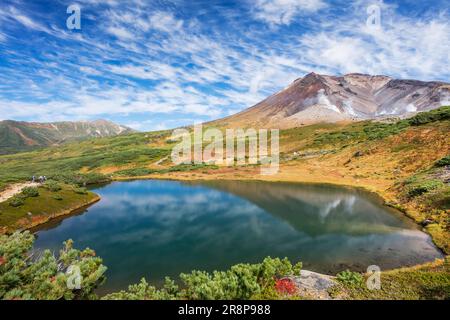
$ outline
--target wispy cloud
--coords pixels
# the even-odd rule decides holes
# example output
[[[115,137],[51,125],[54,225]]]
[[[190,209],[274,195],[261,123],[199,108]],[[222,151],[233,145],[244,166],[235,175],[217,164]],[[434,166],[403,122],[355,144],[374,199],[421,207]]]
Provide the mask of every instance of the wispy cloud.
[[[48,6],[5,0],[0,6],[0,112],[4,118],[43,121],[107,117],[143,130],[182,125],[228,115],[252,105],[311,71],[333,74],[352,72],[363,72],[409,78],[449,80],[450,29],[448,7],[441,3],[429,8],[424,4],[419,8],[382,5],[382,24],[379,30],[367,29],[366,24],[368,3],[364,1],[259,0],[252,2],[241,2],[231,5],[227,2],[185,1],[158,2],[134,1],[132,7],[121,1],[103,1],[81,0],[82,14],[82,31],[65,30],[65,10],[60,1],[49,2]]]
[[[10,6],[3,9],[0,9],[0,13],[2,14],[2,19],[6,20],[15,21],[19,23],[23,26],[30,29],[40,31],[49,32],[49,29],[41,24],[35,21],[29,17],[23,14],[13,6]]]
[[[393,8],[385,7],[382,13],[382,18],[380,28],[369,28],[364,24],[363,15],[357,16],[366,7],[355,7],[354,19],[342,19],[330,26],[326,18],[320,21],[320,28],[316,31],[303,35],[300,39],[299,46],[302,50],[302,59],[329,72],[336,73],[359,72],[375,74],[387,74],[402,77],[412,77],[427,80],[439,79],[448,80],[450,75],[450,71],[445,71],[441,68],[450,62],[450,25],[448,14],[443,13],[432,17],[428,16],[413,19],[396,14]]]
[[[155,13],[150,17],[149,22],[149,27],[153,28],[157,30],[169,33],[176,32],[181,30],[184,22],[182,20],[176,19],[172,13],[160,11]],[[144,23],[143,26],[147,26]]]
[[[110,26],[112,27],[108,27],[107,31],[111,34],[115,36],[120,39],[125,40],[129,40],[134,38],[133,34],[125,29],[125,28]]]
[[[326,5],[323,0],[254,0],[252,3],[254,11],[254,15],[256,19],[259,19],[272,25],[288,25],[298,16],[306,13],[309,14],[324,8]]]

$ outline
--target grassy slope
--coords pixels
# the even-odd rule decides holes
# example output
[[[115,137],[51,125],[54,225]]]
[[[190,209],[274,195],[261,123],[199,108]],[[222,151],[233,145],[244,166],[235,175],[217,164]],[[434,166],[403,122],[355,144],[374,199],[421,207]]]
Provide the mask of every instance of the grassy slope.
[[[427,219],[434,221],[427,228],[437,245],[449,254],[450,250],[450,225],[448,216],[450,204],[449,168],[445,166],[437,167],[436,162],[450,153],[450,121],[446,120],[415,126],[402,126],[386,128],[380,132],[370,123],[354,124],[326,134],[318,135],[309,146],[313,150],[332,150],[332,153],[310,159],[299,159],[292,170],[299,167],[310,171],[302,173],[304,177],[313,177],[320,181],[362,186],[380,194],[393,206],[405,212],[419,223]],[[411,191],[432,185],[424,194],[416,194]]]
[[[431,299],[439,299],[446,300],[450,299],[450,269],[448,257],[446,261],[441,260],[410,268],[404,268],[383,272],[381,274],[381,290],[369,290],[365,284],[366,281],[361,285],[340,284],[331,288],[330,293],[333,298],[341,299],[362,300],[378,299],[379,300],[408,300]]]
[[[0,121],[0,154],[8,154],[12,153],[30,151],[69,141],[79,141],[87,139],[96,135],[97,131],[106,136],[112,135],[107,132],[114,132],[116,129],[114,124],[105,122],[92,123],[90,122],[61,122],[50,124],[29,123],[6,120],[7,121]],[[57,128],[52,125],[57,125]]]
[[[148,165],[169,154],[170,150],[164,142],[171,132],[154,132],[149,134],[139,133],[109,138],[95,139],[65,145],[58,147],[53,147],[42,150],[12,155],[0,156],[0,188],[9,183],[26,180],[33,176],[46,175],[47,177],[64,172],[88,172],[95,171],[103,173],[109,173],[132,166]]]
[[[10,155],[0,156],[0,190],[11,183],[22,181],[28,181],[33,175],[37,176],[44,175],[50,178],[54,178],[69,184],[76,184],[80,182],[73,178],[71,172],[88,172],[99,171],[105,173],[113,172],[120,168],[151,163],[171,152],[164,142],[164,137],[171,133],[154,132],[147,134],[134,134],[100,139],[96,139],[25,153]],[[45,222],[52,217],[67,214],[98,199],[96,195],[92,193],[81,195],[74,192],[74,186],[65,185],[62,191],[53,193],[41,187],[40,196],[36,198],[27,198],[25,205],[15,208],[9,205],[10,200],[0,204],[0,231],[10,230]],[[64,200],[55,200],[55,195],[60,195]],[[93,182],[102,180],[102,177],[94,177]],[[28,218],[28,211],[33,214],[32,219]],[[60,176],[67,172],[66,176]]]

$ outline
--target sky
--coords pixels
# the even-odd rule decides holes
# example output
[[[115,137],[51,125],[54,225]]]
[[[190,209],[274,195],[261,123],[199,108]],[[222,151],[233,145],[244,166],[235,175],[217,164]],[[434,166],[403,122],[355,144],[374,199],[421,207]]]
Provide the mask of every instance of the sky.
[[[353,73],[383,74],[397,78],[450,81],[450,0],[423,1],[407,0],[398,1],[326,0],[241,0],[237,1],[213,0],[127,0],[0,0],[0,120],[8,119],[43,122],[71,120],[107,119],[142,131],[168,129],[215,119],[233,114],[253,105],[287,86],[293,81],[311,72],[333,75]],[[74,4],[80,7],[80,29],[68,29],[67,20],[73,12],[66,9]]]

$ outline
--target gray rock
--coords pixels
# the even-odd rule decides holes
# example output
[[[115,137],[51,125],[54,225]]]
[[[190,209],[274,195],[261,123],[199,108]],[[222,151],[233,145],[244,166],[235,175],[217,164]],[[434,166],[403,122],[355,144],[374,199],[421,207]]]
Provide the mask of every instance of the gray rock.
[[[425,227],[431,224],[435,223],[435,221],[431,219],[426,219],[422,221],[421,224],[424,228]]]
[[[293,280],[296,284],[299,289],[300,293],[315,299],[331,299],[328,290],[336,284],[334,277],[305,270],[301,270],[301,275],[298,277],[294,277]]]

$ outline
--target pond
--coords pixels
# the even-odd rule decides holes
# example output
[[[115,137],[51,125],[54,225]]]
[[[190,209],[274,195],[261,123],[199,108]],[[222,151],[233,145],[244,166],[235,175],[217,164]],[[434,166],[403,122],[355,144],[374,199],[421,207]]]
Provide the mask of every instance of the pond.
[[[84,211],[55,223],[44,225],[37,230],[36,248],[58,250],[64,240],[73,239],[77,248],[89,247],[95,250],[108,268],[106,284],[101,289],[102,293],[125,289],[129,284],[136,283],[143,277],[153,284],[159,284],[167,275],[176,278],[179,273],[195,270],[222,270],[240,262],[257,263],[267,256],[276,257],[287,257],[293,262],[302,261],[305,269],[330,274],[347,269],[363,272],[370,265],[378,265],[383,270],[426,262],[442,256],[427,234],[423,233],[415,224],[396,211],[382,205],[380,199],[363,191],[341,187],[284,183],[231,181],[191,182],[144,180],[145,181],[116,182],[92,189],[101,196],[102,200]]]

